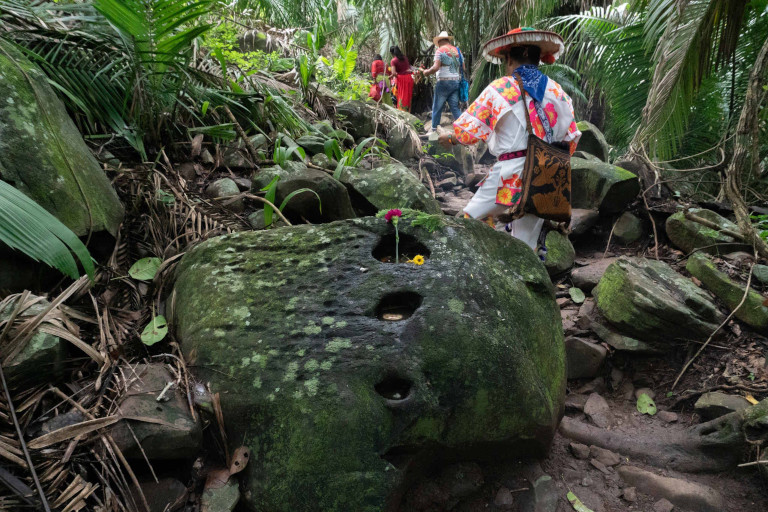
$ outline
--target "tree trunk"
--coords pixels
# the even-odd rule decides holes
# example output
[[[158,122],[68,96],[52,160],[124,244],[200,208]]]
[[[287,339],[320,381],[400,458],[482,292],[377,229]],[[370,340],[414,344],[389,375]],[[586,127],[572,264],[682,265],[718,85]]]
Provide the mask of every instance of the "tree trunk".
[[[747,176],[755,175],[753,171],[757,165],[758,123],[759,108],[765,96],[764,86],[768,72],[768,38],[764,44],[758,56],[751,73],[744,103],[734,139],[734,146],[733,157],[726,171],[725,193],[731,203],[740,229],[744,236],[747,243],[753,244],[762,257],[768,258],[768,246],[752,226],[749,215],[749,211],[742,195],[742,180],[744,169],[748,170]]]

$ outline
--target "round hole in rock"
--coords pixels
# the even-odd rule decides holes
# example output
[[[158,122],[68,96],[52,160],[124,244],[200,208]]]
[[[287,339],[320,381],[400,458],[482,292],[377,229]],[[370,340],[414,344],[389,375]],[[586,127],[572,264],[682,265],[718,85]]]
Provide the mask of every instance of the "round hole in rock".
[[[400,254],[400,262],[404,263],[408,260],[420,255],[427,259],[430,255],[429,249],[415,237],[411,235],[401,233],[398,250]],[[372,252],[373,257],[379,261],[387,263],[395,263],[396,259],[395,254],[395,249],[396,241],[394,232],[382,237]]]
[[[389,376],[374,386],[377,393],[388,400],[405,400],[410,394],[412,383],[410,380],[404,378],[393,376]]]
[[[417,293],[408,291],[386,294],[380,301],[376,308],[376,316],[379,320],[388,321],[399,321],[404,320],[412,316],[415,311],[419,308],[424,298]]]

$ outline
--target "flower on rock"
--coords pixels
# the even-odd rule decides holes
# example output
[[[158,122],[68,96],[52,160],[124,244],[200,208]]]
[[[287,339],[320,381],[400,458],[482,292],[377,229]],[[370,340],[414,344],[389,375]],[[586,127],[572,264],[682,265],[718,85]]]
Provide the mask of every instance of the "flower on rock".
[[[403,212],[399,209],[391,209],[386,213],[384,217],[387,222],[392,222],[393,217],[401,217]]]
[[[412,260],[413,263],[419,266],[423,265],[425,261],[425,258],[421,255],[416,255]]]

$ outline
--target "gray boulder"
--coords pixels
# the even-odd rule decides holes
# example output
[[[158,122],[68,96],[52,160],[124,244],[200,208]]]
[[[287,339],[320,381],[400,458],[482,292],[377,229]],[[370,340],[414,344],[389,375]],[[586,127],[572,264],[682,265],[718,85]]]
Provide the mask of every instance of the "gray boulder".
[[[307,154],[310,155],[324,154],[325,148],[325,144],[328,138],[324,136],[314,135],[304,135],[295,140],[297,144],[306,150]]]
[[[421,211],[432,214],[442,213],[439,204],[411,170],[399,163],[394,162],[369,170],[361,169],[346,169],[340,179],[348,188],[353,201],[363,214],[372,215],[379,210],[395,208],[407,208]]]
[[[593,293],[597,300],[598,308],[605,318],[621,332],[645,341],[655,341],[669,343],[677,339],[707,338],[725,318],[710,297],[689,279],[682,276],[664,262],[639,258],[621,258],[608,267]]]
[[[570,337],[565,340],[565,344],[567,368],[567,379],[588,378],[596,376],[606,358],[607,350],[601,345],[576,337]]]
[[[105,231],[115,235],[123,217],[123,207],[109,180],[84,142],[80,133],[68,115],[64,106],[48,83],[47,77],[11,44],[0,40],[0,137],[0,179],[9,182],[52,214],[79,236],[84,236],[91,232]]]
[[[687,253],[698,249],[711,254],[726,254],[737,251],[752,250],[749,246],[741,243],[731,236],[723,233],[722,229],[738,233],[739,229],[737,225],[713,211],[704,209],[693,208],[688,210],[694,217],[699,217],[717,225],[720,229],[714,229],[687,218],[684,211],[677,212],[668,218],[666,224],[666,231],[667,235],[674,245]]]
[[[231,178],[222,178],[215,181],[208,186],[205,191],[206,195],[211,198],[218,198],[221,203],[226,202],[227,198],[231,198],[240,195],[240,190],[237,184]],[[231,203],[227,204],[225,207],[235,212],[242,212],[244,209],[244,201],[240,198]]]
[[[577,158],[571,158],[572,172],[572,204],[574,208],[598,210],[602,214],[618,213],[624,210],[628,204],[634,200],[640,191],[640,184],[636,175],[619,167],[602,162]]]
[[[374,512],[396,505],[395,493],[404,482],[408,465],[433,459],[436,446],[462,458],[504,460],[523,454],[540,455],[546,451],[563,411],[565,367],[561,319],[550,280],[535,254],[524,244],[475,221],[446,218],[435,232],[412,226],[406,218],[399,226],[402,254],[426,256],[424,265],[383,263],[395,251],[393,227],[383,219],[367,218],[314,226],[303,225],[269,231],[237,233],[208,240],[196,246],[181,260],[173,293],[175,308],[168,313],[186,353],[196,353],[195,376],[220,393],[228,437],[234,445],[247,444],[254,454],[243,476],[243,499],[248,510],[301,511],[329,510]]]
[[[255,173],[252,178],[254,190],[259,190],[268,185],[275,176],[280,176],[277,186],[275,203],[278,208],[291,193],[304,188],[314,191],[317,195],[310,192],[304,192],[292,197],[283,212],[290,221],[300,223],[305,219],[313,223],[321,223],[356,217],[346,187],[326,172],[315,169],[309,169],[302,162],[287,161],[280,167],[263,168]]]
[[[577,237],[583,235],[596,224],[599,218],[599,213],[595,210],[573,208],[572,210],[571,221],[569,227],[571,237]]]
[[[571,276],[573,284],[585,292],[590,292],[599,282],[609,265],[616,261],[618,258],[604,258],[585,266],[576,268],[572,271]]]
[[[703,419],[708,420],[714,419],[732,412],[742,411],[751,405],[744,397],[715,391],[715,392],[704,393],[695,403],[694,408],[698,414],[702,416]]]
[[[442,165],[451,169],[461,176],[465,176],[473,172],[474,168],[474,158],[465,146],[459,144],[446,148],[435,142],[432,142],[427,149],[427,153],[432,156]]]
[[[604,162],[608,162],[610,148],[606,141],[604,136],[596,126],[586,121],[582,121],[576,124],[582,135],[578,144],[578,150],[585,152],[598,158]]]

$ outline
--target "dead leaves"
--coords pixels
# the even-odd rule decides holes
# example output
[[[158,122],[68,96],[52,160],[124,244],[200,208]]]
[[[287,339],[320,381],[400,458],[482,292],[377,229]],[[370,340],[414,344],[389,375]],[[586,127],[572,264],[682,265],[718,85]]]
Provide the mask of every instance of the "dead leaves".
[[[222,488],[228,481],[231,476],[240,472],[247,466],[250,456],[250,452],[247,447],[241,446],[235,450],[232,456],[232,461],[229,468],[223,468],[211,471],[206,479],[205,490]]]

